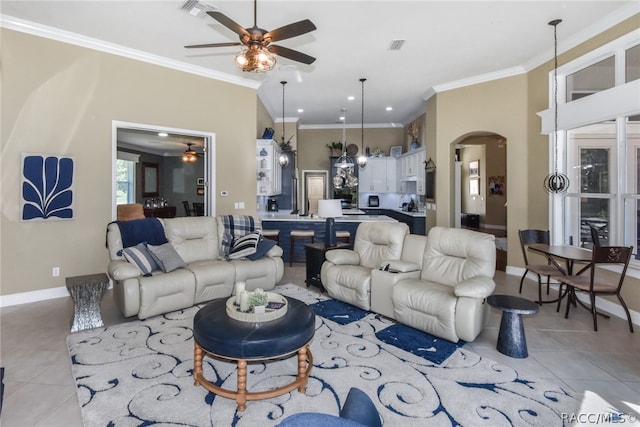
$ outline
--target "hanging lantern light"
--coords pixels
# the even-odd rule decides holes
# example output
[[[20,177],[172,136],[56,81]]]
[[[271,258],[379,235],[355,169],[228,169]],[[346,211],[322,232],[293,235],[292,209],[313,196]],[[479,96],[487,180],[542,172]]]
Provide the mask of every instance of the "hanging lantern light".
[[[566,174],[558,172],[558,144],[557,140],[558,132],[558,88],[557,73],[558,69],[557,36],[557,25],[561,23],[562,19],[556,19],[549,22],[548,25],[554,26],[554,73],[553,77],[554,91],[553,99],[554,105],[554,130],[552,140],[554,155],[554,172],[546,176],[543,184],[546,191],[552,194],[561,194],[567,192],[570,184],[569,178]]]
[[[366,78],[361,78],[360,80],[362,89],[361,98],[361,151],[360,155],[357,160],[358,168],[365,168],[368,160],[365,154],[364,149],[364,83],[366,80]]]
[[[285,120],[284,122],[285,114],[285,85],[288,83],[285,81],[281,81],[282,87],[282,138],[281,136],[282,142],[281,146],[285,146]],[[279,163],[281,167],[285,168],[289,163],[289,158],[286,153],[282,153],[279,158]]]

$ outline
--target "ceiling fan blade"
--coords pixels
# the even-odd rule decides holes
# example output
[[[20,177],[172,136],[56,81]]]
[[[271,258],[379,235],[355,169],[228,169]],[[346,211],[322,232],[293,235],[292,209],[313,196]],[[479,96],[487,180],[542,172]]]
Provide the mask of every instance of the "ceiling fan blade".
[[[307,19],[290,24],[284,26],[268,32],[265,34],[265,38],[270,37],[272,42],[273,42],[290,38],[305,34],[312,31],[316,29],[316,27],[310,20]]]
[[[298,51],[281,46],[275,45],[269,45],[268,50],[272,53],[292,60],[306,64],[311,64],[317,59]]]
[[[239,42],[225,42],[223,43],[209,43],[207,44],[189,45],[183,47],[188,48],[203,48],[220,47],[235,46],[239,46],[243,44]]]
[[[237,34],[241,36],[250,36],[249,32],[244,28],[230,18],[223,14],[219,12],[208,11],[207,14],[214,19],[223,25]]]

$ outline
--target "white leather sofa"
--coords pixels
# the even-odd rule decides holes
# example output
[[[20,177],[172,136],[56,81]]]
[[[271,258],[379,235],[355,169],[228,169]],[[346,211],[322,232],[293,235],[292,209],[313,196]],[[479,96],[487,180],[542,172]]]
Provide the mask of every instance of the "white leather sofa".
[[[136,265],[126,260],[122,253],[123,244],[119,226],[115,223],[110,223],[107,228],[107,243],[110,259],[107,272],[113,282],[115,302],[125,317],[137,315],[141,319],[168,312],[189,307],[195,304],[232,295],[234,284],[241,281],[246,283],[246,290],[261,288],[269,291],[282,279],[284,268],[282,257],[282,249],[278,246],[274,246],[261,258],[256,260],[238,259],[233,260],[219,259],[222,235],[220,218],[204,216],[166,219],[159,219],[164,228],[166,238],[187,265],[169,272],[155,271],[146,277]]]
[[[496,253],[493,235],[463,229],[435,227],[430,230],[428,237],[408,234],[404,236],[400,255],[384,260],[375,268],[370,269],[370,310],[396,320],[407,325],[453,342],[463,340],[470,342],[476,338],[484,326],[488,308],[485,300],[495,289],[494,277]],[[363,282],[362,278],[356,275],[341,262],[349,257],[348,253],[333,254],[343,250],[327,251],[323,270],[332,272],[322,277],[323,284],[331,297],[353,304],[353,298],[345,298],[350,295],[341,289],[343,283]],[[366,309],[367,303],[354,304]],[[352,262],[357,258],[352,254]],[[356,233],[356,240],[360,227]]]

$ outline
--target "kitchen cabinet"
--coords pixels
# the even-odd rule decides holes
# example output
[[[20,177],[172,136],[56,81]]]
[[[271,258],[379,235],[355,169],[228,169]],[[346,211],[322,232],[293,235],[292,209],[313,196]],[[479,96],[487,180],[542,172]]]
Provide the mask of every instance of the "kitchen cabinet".
[[[271,196],[280,194],[282,191],[282,168],[279,162],[281,151],[276,141],[272,140],[266,140],[258,139],[256,145],[256,150],[257,190],[257,196]]]
[[[397,184],[398,180],[397,173],[397,161],[395,157],[373,157],[368,159],[368,164],[364,169],[360,169],[359,174],[359,186],[361,192],[370,193],[394,193],[398,191]]]
[[[425,183],[425,159],[426,155],[424,147],[422,148],[402,155],[399,159],[400,166],[398,190],[402,193],[415,193],[419,195],[425,195],[426,190]]]

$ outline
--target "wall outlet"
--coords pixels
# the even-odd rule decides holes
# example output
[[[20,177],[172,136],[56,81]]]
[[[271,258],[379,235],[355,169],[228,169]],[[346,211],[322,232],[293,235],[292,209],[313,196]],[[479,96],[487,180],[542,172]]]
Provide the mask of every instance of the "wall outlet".
[[[60,274],[60,268],[58,267],[53,267],[52,270],[52,276],[54,277],[58,277]]]

